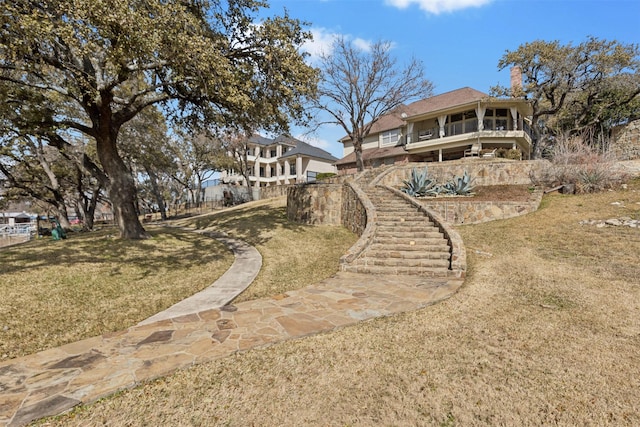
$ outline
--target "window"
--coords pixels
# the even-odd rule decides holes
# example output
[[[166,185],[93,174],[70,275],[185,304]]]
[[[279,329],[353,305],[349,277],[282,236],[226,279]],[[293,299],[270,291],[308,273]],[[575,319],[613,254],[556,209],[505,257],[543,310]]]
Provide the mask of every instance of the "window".
[[[464,131],[465,133],[469,133],[477,131],[478,127],[478,122],[475,110],[471,111],[468,111],[464,113]]]
[[[290,167],[290,173],[288,174],[292,175],[296,175],[296,166],[295,164],[291,164]]]
[[[274,167],[270,167],[270,177],[274,177],[276,176],[275,169]]]
[[[265,169],[264,167],[260,167],[259,170],[259,175],[260,177],[264,177],[266,176],[265,173]]]
[[[307,174],[307,182],[316,182],[317,172],[312,171],[308,171]]]
[[[270,157],[273,158],[277,157],[277,152],[275,148],[274,148],[270,150]]]
[[[382,133],[381,138],[381,145],[384,146],[396,145],[398,143],[399,137],[399,133],[398,129],[395,129],[390,131]]]
[[[448,135],[457,135],[465,133],[469,133],[477,131],[478,127],[478,122],[475,110],[471,110],[463,113],[454,114],[450,116],[450,120],[449,129]]]
[[[485,117],[483,121],[484,130],[508,130],[508,109],[487,109],[485,113]]]

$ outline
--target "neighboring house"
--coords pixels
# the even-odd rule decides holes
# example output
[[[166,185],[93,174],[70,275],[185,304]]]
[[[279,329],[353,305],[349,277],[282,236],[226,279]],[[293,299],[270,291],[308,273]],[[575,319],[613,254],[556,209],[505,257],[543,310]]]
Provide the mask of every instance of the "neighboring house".
[[[20,224],[29,224],[36,221],[37,215],[33,213],[29,213],[22,211],[24,212],[0,212],[0,225],[4,225],[13,226]]]
[[[314,181],[317,173],[336,173],[334,164],[338,159],[327,152],[323,150],[291,137],[282,135],[274,139],[265,138],[259,135],[255,135],[248,140],[247,163],[249,180],[252,187],[264,187],[276,185],[293,184]],[[233,171],[222,172],[220,179],[222,183],[235,183],[246,185],[243,176]]]
[[[471,88],[465,87],[403,106],[380,118],[373,126],[363,145],[363,160],[366,167],[375,167],[385,164],[394,164],[412,161],[441,161],[473,156],[492,155],[498,148],[517,149],[522,153],[522,158],[529,159],[531,150],[531,141],[528,118],[533,113],[529,102],[522,98],[498,99]],[[344,146],[344,157],[336,163],[339,173],[344,174],[356,172],[356,161],[352,140],[347,136],[339,140]]]

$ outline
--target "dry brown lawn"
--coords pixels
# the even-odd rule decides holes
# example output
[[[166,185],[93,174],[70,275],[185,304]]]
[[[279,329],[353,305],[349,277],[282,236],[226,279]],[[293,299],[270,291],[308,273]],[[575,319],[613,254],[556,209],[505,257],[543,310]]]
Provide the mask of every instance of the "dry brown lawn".
[[[112,237],[114,230],[79,234],[70,233],[68,240],[55,242],[50,239],[42,239],[22,245],[0,250],[0,360],[17,357],[108,332],[125,329],[209,286],[231,266],[233,255],[222,243],[200,234],[173,228],[150,228],[151,239],[143,241],[123,241]],[[338,269],[340,257],[358,238],[344,228],[306,226],[289,222],[286,218],[283,199],[249,203],[239,207],[180,221],[172,225],[222,232],[245,240],[254,245],[263,255],[263,268],[251,287],[238,300],[255,298],[303,287],[334,274]]]
[[[180,221],[178,225],[199,230],[222,231],[231,237],[242,239],[256,247],[262,256],[262,267],[259,274],[249,288],[233,301],[238,302],[276,295],[290,290],[299,289],[331,276],[338,271],[340,257],[356,242],[358,237],[342,227],[330,226],[309,226],[289,221],[286,216],[286,198],[278,198],[241,205],[214,215],[205,215]]]
[[[378,319],[328,333],[246,352],[186,370],[79,409],[47,424],[81,426],[115,425],[230,426],[487,426],[559,425],[564,426],[640,426],[640,289],[639,272],[640,230],[629,228],[594,228],[577,224],[580,220],[627,216],[640,218],[640,182],[636,181],[627,191],[577,196],[548,195],[539,211],[519,218],[459,228],[467,247],[470,271],[464,286],[450,300],[419,311]]]
[[[21,356],[100,334],[125,329],[206,287],[226,271],[233,261],[233,256],[222,244],[210,238],[179,230],[148,229],[153,238],[143,241],[123,241],[113,237],[113,228],[91,233],[69,233],[68,240],[54,241],[46,238],[0,250],[0,360]]]

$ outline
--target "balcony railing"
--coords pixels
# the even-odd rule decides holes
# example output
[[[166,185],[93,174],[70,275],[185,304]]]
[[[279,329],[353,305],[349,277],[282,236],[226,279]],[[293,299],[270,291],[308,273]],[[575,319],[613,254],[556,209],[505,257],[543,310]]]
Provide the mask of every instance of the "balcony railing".
[[[449,124],[444,127],[444,134],[443,138],[476,133],[478,133],[477,122],[466,121]],[[490,133],[504,131],[514,131],[512,124],[505,120],[490,120],[483,122],[484,129],[480,132],[485,133]],[[418,131],[413,133],[411,141],[415,143],[420,142],[438,139],[440,138],[440,127],[434,127],[427,129]],[[525,121],[519,131],[523,131],[531,138],[531,129]]]

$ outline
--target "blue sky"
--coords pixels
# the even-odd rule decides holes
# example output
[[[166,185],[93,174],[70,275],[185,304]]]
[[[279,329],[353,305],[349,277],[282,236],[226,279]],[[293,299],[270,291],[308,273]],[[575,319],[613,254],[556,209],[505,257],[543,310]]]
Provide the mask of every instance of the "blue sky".
[[[413,56],[424,63],[427,78],[434,83],[436,94],[467,86],[486,92],[495,84],[509,85],[509,70],[498,71],[497,64],[506,50],[515,50],[521,44],[535,40],[558,40],[563,43],[579,44],[590,35],[605,39],[629,43],[640,43],[640,0],[368,0],[268,0],[270,7],[266,14],[282,14],[285,8],[291,17],[306,21],[314,35],[314,42],[305,48],[313,55],[321,51],[327,52],[335,35],[344,36],[365,47],[376,40],[390,41],[394,47],[392,53],[401,65]],[[342,145],[336,141],[345,134],[341,127],[325,126],[312,135],[303,135],[306,129],[294,128],[291,134],[328,151],[338,158],[342,157]]]

